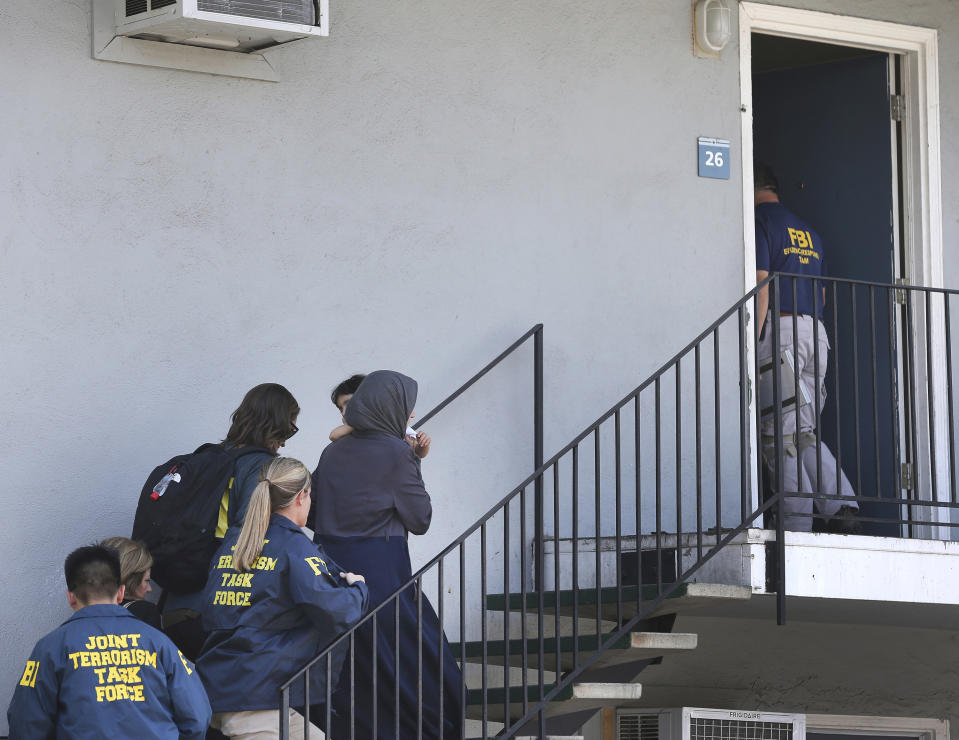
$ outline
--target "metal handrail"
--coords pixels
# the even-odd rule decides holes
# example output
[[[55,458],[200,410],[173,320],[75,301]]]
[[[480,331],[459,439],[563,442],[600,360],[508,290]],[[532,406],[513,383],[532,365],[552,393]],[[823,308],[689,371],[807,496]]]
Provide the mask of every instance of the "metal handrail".
[[[543,323],[537,323],[473,376],[428,412],[412,426],[418,429],[439,413],[520,347],[532,336],[534,344],[533,351],[533,379],[534,383],[533,394],[533,469],[538,469],[542,464],[544,452],[544,380]]]
[[[418,430],[456,400],[531,338],[533,342],[533,465],[535,470],[541,466],[544,452],[544,352],[543,339],[544,327],[542,323],[536,323],[470,378],[431,409],[420,417],[412,427]],[[376,618],[373,615],[392,602],[396,596],[409,588],[410,582],[399,588],[339,639],[328,647],[326,653],[352,634],[361,625]],[[286,682],[279,690],[287,702],[286,691],[294,681],[322,659],[322,653]],[[281,736],[288,732],[288,718],[286,713],[281,713]],[[436,557],[414,575],[414,579],[429,569],[441,555]]]
[[[840,290],[848,289],[851,308],[848,318],[854,329],[869,326],[872,351],[878,346],[876,296],[886,300],[887,310],[892,310],[901,295],[904,308],[904,336],[926,331],[926,373],[917,365],[912,340],[907,338],[902,369],[911,411],[909,432],[903,440],[895,439],[896,453],[901,449],[913,460],[918,459],[917,424],[929,424],[928,439],[933,437],[936,393],[940,392],[929,369],[934,364],[931,350],[933,325],[942,326],[946,348],[943,361],[947,378],[952,379],[950,297],[959,291],[792,275],[772,274],[723,313],[705,330],[549,459],[539,461],[532,473],[440,552],[351,629],[337,638],[281,687],[284,711],[288,706],[290,689],[299,681],[306,681],[311,670],[321,670],[324,659],[327,675],[327,720],[330,712],[332,651],[346,645],[352,655],[356,632],[365,625],[374,624],[406,592],[416,600],[420,621],[425,594],[423,586],[425,577],[436,575],[439,595],[439,628],[443,631],[444,562],[447,558],[459,556],[460,589],[459,594],[460,660],[466,661],[466,546],[479,542],[480,599],[482,636],[482,711],[483,735],[487,737],[490,713],[497,705],[488,692],[488,657],[487,612],[490,608],[487,576],[487,541],[498,526],[502,528],[503,576],[502,639],[506,665],[510,664],[510,612],[517,609],[513,596],[520,596],[522,646],[522,688],[521,717],[511,719],[510,673],[504,672],[504,698],[501,703],[505,726],[498,736],[506,738],[519,734],[546,734],[546,710],[550,702],[587,673],[601,657],[603,651],[640,623],[725,547],[762,517],[775,515],[775,551],[772,589],[777,593],[777,621],[782,625],[786,617],[785,568],[786,517],[796,516],[794,507],[787,513],[787,500],[811,499],[869,503],[904,507],[899,519],[862,515],[861,522],[884,521],[888,523],[901,522],[911,527],[957,527],[959,523],[936,521],[921,514],[923,509],[937,507],[947,510],[959,509],[955,463],[952,385],[948,383],[948,419],[949,471],[937,462],[935,444],[924,454],[930,459],[919,475],[925,475],[924,485],[933,499],[925,498],[917,490],[906,495],[894,490],[892,496],[864,495],[862,490],[851,496],[831,495],[816,491],[790,490],[785,484],[783,419],[790,389],[794,399],[799,398],[799,380],[797,372],[793,388],[783,388],[780,373],[773,372],[773,408],[785,410],[773,414],[775,451],[770,471],[763,468],[763,424],[768,418],[754,401],[758,392],[753,380],[760,377],[760,338],[755,316],[761,290],[769,289],[770,334],[774,358],[789,346],[780,335],[780,298],[785,286],[791,285],[795,297],[797,281],[812,280],[813,294],[822,286],[832,299],[831,308],[834,337],[836,332]],[[635,468],[636,598],[626,595],[623,571],[624,558],[633,558],[632,551],[623,553],[623,518],[630,513],[623,496],[622,458],[628,458],[629,450],[624,454],[622,420],[632,415],[634,422]],[[615,602],[615,630],[603,633],[602,622],[608,618],[600,614],[605,592],[599,542],[604,530],[601,515],[604,511],[615,515],[615,578],[612,585]],[[585,594],[596,606],[595,653],[585,657],[578,653],[580,600]],[[561,594],[570,590],[572,615],[572,668],[564,672],[560,642],[560,617]],[[565,515],[572,530],[572,566],[571,589],[562,589],[559,540]],[[595,585],[581,585],[580,571],[580,537],[596,537]],[[594,488],[592,534],[589,530],[588,515],[580,516],[582,467],[589,467],[590,447],[592,451],[592,484]],[[555,669],[546,665],[554,654],[545,648],[544,632],[547,595],[555,606],[556,661]],[[557,542],[552,555],[553,584],[548,583],[545,572],[546,507],[551,497],[552,529]],[[647,529],[652,526],[654,546],[645,551],[652,556],[655,575],[650,581],[643,573],[644,553],[641,538],[644,521]],[[824,444],[821,438],[821,404],[816,391],[815,412],[816,461],[820,466]],[[519,542],[520,587],[515,591],[510,578],[511,552],[515,554],[514,540]],[[872,414],[878,419],[878,390],[876,360],[873,355],[871,368]],[[868,292],[868,324],[857,324],[856,299]],[[860,388],[856,386],[854,397],[856,439],[860,441],[860,416],[868,412],[861,410]],[[602,440],[614,436],[615,463],[610,466],[602,454]],[[922,392],[927,394],[929,418],[917,418],[916,400]],[[561,482],[566,470],[570,470],[568,508],[561,507]],[[936,480],[949,475],[950,500],[936,494]],[[689,556],[685,563],[680,554],[680,534],[695,537],[695,543],[685,546]],[[532,535],[528,537],[528,490],[534,491]],[[671,581],[664,576],[664,562],[675,557],[675,578]],[[664,539],[667,529],[675,526],[676,548],[671,552]],[[708,498],[710,463],[715,477],[715,502]],[[424,707],[421,687],[417,709],[418,727],[422,729]],[[712,375],[712,393],[702,381],[704,364]],[[528,636],[527,616],[536,616],[536,635]],[[440,666],[440,726],[443,716],[442,660]],[[758,502],[753,501],[754,492],[763,493],[764,481],[772,489]],[[825,377],[816,346],[815,375]],[[538,658],[537,674],[530,678],[530,655]],[[837,446],[837,479],[842,476],[841,451]],[[856,455],[856,485],[861,483],[859,451]],[[525,574],[533,571],[535,588],[528,589]],[[829,363],[835,374],[839,360],[835,351]],[[533,568],[529,570],[527,548],[532,543]],[[464,702],[467,694],[465,680],[460,684],[460,697]],[[852,358],[853,370],[857,371],[858,350],[855,346]],[[609,487],[615,489],[615,506],[610,507]],[[873,445],[879,450],[878,428],[875,424]],[[932,303],[931,295],[942,295],[941,318],[939,302]],[[837,381],[829,393],[839,399],[839,386]],[[421,680],[423,670],[421,653],[416,675]],[[645,470],[654,472],[654,483],[641,474]],[[669,478],[675,479],[675,493],[669,491]],[[670,425],[674,430],[673,444],[667,438]],[[731,504],[737,510],[733,518],[727,515]],[[630,617],[625,609],[635,604],[635,613]],[[694,453],[687,441],[692,435],[695,439]],[[654,403],[654,413],[649,412],[650,403],[643,407],[643,400]],[[546,496],[545,483],[551,484],[551,496]],[[546,679],[546,671],[556,674],[555,679]],[[694,436],[688,432],[693,415]],[[696,523],[691,530],[688,525],[694,514]],[[654,466],[644,466],[655,454]],[[835,515],[819,515],[826,521],[833,519]],[[712,424],[704,423],[703,416],[713,418]],[[704,413],[703,408],[711,402],[714,407]],[[675,406],[675,415],[669,413],[670,402]],[[373,671],[375,685],[376,661],[374,652]],[[646,431],[652,416],[652,434]],[[476,376],[473,382],[487,372],[488,368]],[[281,726],[287,715],[281,711]],[[751,358],[750,345],[757,350]],[[648,513],[654,509],[654,523]],[[715,517],[713,522],[705,521],[710,515]],[[940,406],[945,405],[943,398],[938,398]],[[895,338],[890,327],[890,342]],[[528,333],[517,342],[530,338]],[[730,446],[726,442],[738,436]],[[397,704],[396,723],[400,717]]]
[[[442,578],[443,559],[459,549],[462,569],[464,542],[478,531],[482,532],[485,551],[486,526],[501,511],[508,512],[509,506],[519,499],[525,508],[526,490],[532,485],[535,493],[534,534],[533,540],[535,552],[535,581],[540,602],[539,616],[541,628],[544,575],[543,541],[544,525],[544,477],[558,462],[591,434],[596,434],[601,425],[617,414],[629,403],[636,402],[642,392],[660,381],[665,374],[675,367],[681,358],[698,349],[699,345],[710,336],[715,337],[719,326],[736,314],[743,325],[746,321],[744,308],[769,281],[769,279],[751,291],[726,311],[703,332],[618,403],[611,408],[548,460],[537,465],[535,471],[415,573],[408,582],[394,590],[382,603],[375,607],[349,630],[341,635],[279,687],[284,700],[284,709],[289,706],[289,691],[297,681],[308,677],[309,671],[324,661],[329,674],[331,652],[345,643],[352,645],[357,631],[366,624],[375,622],[379,614],[388,608],[404,593],[413,588],[422,594],[422,578],[437,567]],[[695,568],[701,567],[716,552],[773,504],[769,501],[740,522],[734,532],[718,538],[719,542],[705,555],[701,552]],[[540,703],[531,708],[530,714],[538,707],[545,706],[549,699],[592,664],[593,660],[586,660],[547,694],[541,666],[539,688]],[[657,603],[668,596],[675,587],[664,586],[659,571]],[[454,394],[455,397],[489,370],[489,365]],[[511,350],[527,339],[536,327],[514,343]],[[639,615],[626,624],[633,625],[640,620]],[[281,711],[281,726],[285,721],[287,712]],[[481,562],[483,577],[485,582],[485,562]],[[700,527],[699,541],[702,552],[702,532]],[[429,419],[429,415],[420,420],[420,425]],[[461,642],[466,639],[461,628]],[[514,727],[518,729],[522,722],[516,722]],[[542,644],[542,628],[538,632]],[[651,608],[648,603],[643,615]],[[525,521],[521,521],[521,528],[525,529]],[[332,689],[328,686],[328,699]],[[524,584],[523,597],[527,593]],[[693,571],[684,574],[687,578]],[[445,400],[439,407],[447,405]]]
[[[841,325],[848,333],[847,365],[842,374],[852,378],[852,405],[852,419],[844,419],[845,432],[853,432],[853,461],[847,461],[856,494],[837,495],[814,491],[785,491],[788,498],[866,503],[876,507],[904,507],[899,517],[861,514],[856,518],[863,524],[904,525],[910,535],[921,526],[955,528],[959,523],[922,519],[912,511],[916,506],[947,510],[959,508],[959,477],[956,472],[952,352],[951,348],[952,296],[959,296],[957,289],[779,273],[771,286],[771,296],[791,293],[794,306],[799,286],[806,284],[816,296],[822,290],[828,327],[820,321],[813,322],[814,333],[830,331],[836,343]],[[795,340],[782,342],[779,337],[780,320],[794,332],[798,319],[790,314],[780,314],[780,300],[770,298],[773,356],[784,350],[796,351]],[[838,401],[843,398],[835,347],[828,362],[820,360],[817,346],[813,361],[817,377],[831,371],[832,385],[825,390]],[[822,433],[820,398],[814,394],[817,475],[821,475]],[[901,481],[899,469],[883,481],[882,468],[902,462],[925,480]],[[835,417],[837,488],[844,473],[839,413]],[[937,459],[937,447],[948,444],[947,466]],[[864,448],[873,456],[873,470],[865,470],[862,459]],[[879,428],[885,424],[891,449],[883,449]],[[948,479],[948,497],[937,489],[940,479]],[[888,378],[881,377],[877,366],[885,359]],[[874,485],[877,495],[864,495],[862,489]],[[943,428],[937,428],[937,417],[947,420]],[[797,395],[799,379],[790,391]],[[778,480],[782,471],[770,471]],[[924,357],[915,354],[924,346]],[[860,358],[864,352],[869,356],[865,362]],[[926,413],[918,417],[920,405]],[[922,440],[919,427],[927,434]],[[935,356],[936,345],[943,350]],[[889,395],[880,401],[881,392]]]
[[[534,337],[534,375],[541,380],[533,382],[542,382],[542,345],[543,323],[538,323],[532,327],[473,376],[413,424],[413,429],[418,429],[439,413],[516,350],[530,337]]]
[[[486,522],[523,487],[528,487],[545,467],[541,461],[533,473],[521,484],[492,507],[470,527],[411,576],[411,580],[397,588],[378,606],[371,610],[347,632],[336,641],[328,646],[327,651],[333,648],[359,627],[372,619],[373,614],[384,608],[398,595],[409,589],[418,578],[426,573],[439,561]],[[469,380],[452,393],[423,417],[414,428],[419,428],[442,410],[532,336],[538,337],[535,346],[534,372],[536,385],[542,388],[543,377],[542,366],[542,343],[543,323],[535,325]],[[281,690],[288,688],[298,678],[323,657],[322,652],[281,686]],[[541,438],[542,430],[542,409],[537,414],[540,421],[536,432]]]

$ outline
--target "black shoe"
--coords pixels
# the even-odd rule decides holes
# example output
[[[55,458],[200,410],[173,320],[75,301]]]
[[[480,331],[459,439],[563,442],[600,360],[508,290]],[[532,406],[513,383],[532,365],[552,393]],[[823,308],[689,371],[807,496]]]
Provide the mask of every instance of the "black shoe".
[[[831,533],[854,535],[861,534],[862,530],[861,522],[857,519],[858,510],[848,506],[842,506],[828,522],[827,527],[827,531]]]

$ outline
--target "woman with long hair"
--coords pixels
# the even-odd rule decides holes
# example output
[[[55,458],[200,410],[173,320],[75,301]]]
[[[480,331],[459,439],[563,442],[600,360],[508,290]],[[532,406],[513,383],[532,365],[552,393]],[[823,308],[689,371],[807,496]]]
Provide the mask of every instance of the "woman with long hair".
[[[145,599],[153,589],[150,581],[153,559],[147,547],[141,542],[124,537],[112,537],[103,540],[100,544],[116,551],[119,557],[121,570],[121,582],[125,588],[122,606],[139,619],[157,629],[161,629],[160,613],[155,604]]]
[[[311,482],[309,472],[301,462],[279,456],[263,466],[248,505],[242,527],[230,529],[213,561],[204,594],[203,623],[209,635],[197,664],[214,712],[211,725],[228,737],[278,737],[279,686],[302,666],[364,615],[369,597],[363,577],[344,571],[302,531],[311,508]],[[326,670],[311,670],[310,697],[325,697]],[[302,682],[297,682],[291,697],[291,706],[304,706]],[[336,677],[343,650],[338,650],[331,668]]]
[[[343,566],[366,574],[372,606],[377,606],[412,577],[407,539],[408,533],[425,534],[431,521],[432,506],[420,472],[420,461],[405,439],[418,392],[415,380],[393,371],[375,371],[365,378],[346,406],[345,420],[353,431],[326,447],[313,474],[315,539]],[[353,666],[345,666],[333,699],[332,737],[368,740],[374,737],[381,738],[459,738],[462,722],[460,670],[440,629],[436,614],[425,595],[418,596],[411,587],[378,612],[375,634],[371,622],[364,625],[355,633]],[[398,718],[395,711],[397,691],[401,710]],[[415,680],[421,668],[421,688]]]
[[[260,470],[264,464],[275,458],[279,450],[298,430],[296,423],[300,408],[292,393],[282,385],[275,383],[264,383],[249,389],[231,417],[231,425],[222,444],[224,448],[236,450],[236,458],[232,484],[221,500],[219,516],[215,536],[222,540],[229,527],[242,525],[248,504],[258,483]],[[202,605],[201,592],[185,594],[168,592],[164,595],[163,620],[164,631],[190,659],[196,660],[206,636],[201,626],[200,615]]]
[[[235,470],[235,479],[227,509],[227,527],[242,525],[248,503],[259,480],[259,471],[266,462],[277,455],[279,450],[298,430],[296,423],[300,408],[295,398],[284,386],[276,383],[264,383],[254,387],[246,393],[240,405],[232,414],[230,428],[222,444],[228,448],[257,448],[257,452],[251,452],[238,458]]]

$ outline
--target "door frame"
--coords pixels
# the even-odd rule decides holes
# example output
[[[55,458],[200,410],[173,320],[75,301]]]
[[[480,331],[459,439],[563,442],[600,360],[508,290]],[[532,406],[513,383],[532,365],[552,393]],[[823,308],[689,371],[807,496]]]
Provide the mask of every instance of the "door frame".
[[[740,57],[743,229],[745,255],[744,287],[747,292],[755,286],[755,236],[753,224],[753,127],[751,41],[752,32],[870,49],[898,55],[902,61],[901,93],[905,102],[902,124],[903,242],[901,247],[907,284],[937,288],[944,286],[940,147],[938,52],[938,32],[934,29],[741,0],[739,4],[739,49]],[[947,392],[945,330],[942,311],[933,311],[927,333],[924,319],[915,322],[912,340],[917,359],[916,374],[932,378],[931,389],[936,398],[944,398]],[[925,481],[917,495],[930,499],[932,467],[929,452],[929,424],[917,430],[919,449],[927,451],[914,462],[919,482]],[[932,414],[932,431],[937,461],[948,460],[948,419],[942,414]],[[938,497],[948,501],[949,478],[947,466],[940,463],[935,471]],[[951,539],[948,527],[918,527],[918,537]],[[948,520],[949,512],[936,508],[914,514],[928,521]],[[916,398],[918,419],[931,418],[927,397]],[[930,336],[930,363],[926,369],[926,336]],[[753,482],[754,505],[759,506],[758,482]],[[758,451],[752,451],[754,470]],[[746,332],[751,343],[753,332]]]

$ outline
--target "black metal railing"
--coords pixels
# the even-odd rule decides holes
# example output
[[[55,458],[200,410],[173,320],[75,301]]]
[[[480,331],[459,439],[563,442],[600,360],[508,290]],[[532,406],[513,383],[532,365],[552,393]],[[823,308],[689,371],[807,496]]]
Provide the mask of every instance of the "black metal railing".
[[[533,415],[533,470],[537,469],[542,465],[544,453],[544,363],[543,324],[538,322],[469,379],[420,418],[412,427],[417,430],[446,408],[450,404],[479,381],[531,338],[533,342],[533,355],[532,359],[533,381],[532,407]]]
[[[419,429],[479,381],[531,338],[533,339],[533,380],[534,434],[536,438],[534,448],[539,457],[538,467],[542,460],[543,450],[542,424],[543,420],[543,324],[539,323],[534,325],[474,375],[440,402],[432,409],[416,421],[414,428]]]
[[[785,622],[786,529],[855,525],[898,536],[942,537],[956,509],[950,303],[951,291],[778,274],[763,281],[658,370],[547,461],[392,594],[282,686],[281,736],[285,738],[291,687],[308,684],[312,670],[327,676],[326,697],[314,697],[329,728],[335,683],[349,696],[345,712],[352,720],[371,706],[365,690],[372,689],[374,725],[379,707],[394,726],[394,737],[425,736],[423,723],[444,727],[444,650],[454,653],[461,663],[454,731],[460,736],[546,735],[554,702],[568,697],[574,684],[588,681],[605,651],[659,609],[716,556],[748,528],[765,525],[776,529],[778,621]],[[401,600],[414,600],[417,618],[416,658],[401,667],[398,622],[394,631],[394,684],[384,690],[376,681],[378,656],[357,651],[357,634],[397,615]],[[814,311],[823,310],[823,322],[785,314],[781,301],[788,294],[794,307],[804,290],[813,296]],[[399,706],[399,682],[417,681],[416,706]],[[439,633],[425,631],[438,644],[424,647],[424,618],[433,600]],[[770,310],[762,337],[756,315],[768,292]],[[364,661],[374,676],[372,686],[358,687],[356,678]],[[414,723],[409,734],[400,733],[400,711]],[[854,503],[863,509],[853,517],[835,508]],[[345,666],[338,679],[332,667],[345,650]],[[424,682],[438,689],[438,695],[424,695]],[[447,648],[440,635],[449,631],[454,644]],[[468,732],[464,717],[476,723]]]
[[[313,699],[323,706],[329,728],[337,653],[348,653],[339,681],[347,684],[350,718],[369,686],[355,686],[358,661],[373,661],[368,673],[377,674],[377,656],[355,652],[359,630],[373,629],[405,599],[414,599],[420,621],[428,594],[433,596],[440,631],[455,633],[457,655],[463,660],[479,645],[476,669],[464,662],[458,697],[464,715],[476,718],[482,736],[489,736],[493,722],[505,738],[523,730],[544,735],[548,705],[587,670],[600,653],[582,654],[577,647],[586,615],[579,613],[584,594],[589,592],[597,606],[612,598],[616,628],[607,633],[600,618],[589,621],[600,651],[639,622],[710,557],[763,513],[750,500],[752,424],[746,378],[748,306],[757,299],[755,289],[648,379],[552,457],[418,572],[282,686],[281,730],[284,734],[291,688],[319,669],[328,676],[326,696]],[[678,579],[664,579],[664,562],[677,558],[678,547],[667,547],[665,529],[694,534],[695,564],[679,568]],[[635,545],[636,584],[623,582],[623,532],[635,521],[634,534],[653,528],[656,542],[648,551]],[[443,726],[444,680],[428,682],[440,686],[439,696],[418,697],[418,706],[402,706],[419,736],[425,713]],[[399,738],[399,707],[394,705],[400,679],[372,704],[383,708],[379,721],[392,720]],[[422,687],[424,670],[442,674],[443,661],[426,666],[420,644],[417,658],[399,671]],[[514,661],[510,637],[519,640],[518,675],[492,667],[488,647],[495,638],[505,667]],[[548,642],[547,629],[572,636],[572,670],[563,671],[562,641]],[[581,561],[581,538],[589,536],[596,542],[591,579]],[[606,536],[614,542],[614,563],[604,563],[600,540]],[[565,537],[572,543],[570,569],[561,562],[559,543]],[[571,629],[560,624],[565,603],[571,605]],[[644,578],[644,565],[653,553],[653,578]],[[546,556],[550,535],[554,543],[549,574]],[[463,738],[468,734],[457,716],[455,725]],[[372,693],[385,691],[374,678]],[[570,583],[562,583],[564,572],[572,572]],[[467,684],[478,684],[478,692],[467,691]],[[547,623],[547,608],[552,604],[553,618]],[[688,486],[695,496],[686,503]]]
[[[822,529],[855,534],[953,540],[959,524],[956,471],[951,324],[959,290],[782,274],[769,279],[769,315],[763,338],[757,341],[757,377],[768,377],[771,404],[764,419],[762,399],[757,405],[758,447],[766,464],[759,466],[759,490],[776,511],[776,583],[785,584],[785,530]],[[785,622],[785,588],[777,587],[778,622]],[[764,354],[768,375],[759,376]]]
[[[901,284],[893,285],[861,281],[781,275],[770,282],[770,327],[765,338],[770,355],[783,357],[781,379],[774,389],[787,414],[772,414],[766,422],[767,435],[760,443],[777,451],[766,456],[785,464],[766,467],[764,489],[785,490],[788,499],[812,499],[817,506],[786,514],[787,520],[818,519],[828,522],[837,516],[818,510],[819,504],[853,504],[861,508],[855,519],[864,534],[951,539],[951,530],[959,525],[952,513],[958,509],[955,457],[955,428],[951,329],[958,291]],[[790,399],[798,399],[801,416],[806,415],[806,440],[797,440],[808,453],[804,456],[787,449],[793,430],[784,425],[772,426],[771,419],[789,418]],[[822,302],[822,321],[783,311],[780,304],[795,305],[804,290]],[[812,378],[821,379],[822,393],[801,394]],[[804,365],[804,372],[790,372],[789,364]]]
[[[465,382],[415,421],[413,428],[418,430],[426,424],[525,344],[528,340],[532,339],[533,348],[532,361],[532,391],[533,469],[538,468],[542,463],[544,451],[544,351],[543,338],[544,328],[542,323],[537,323],[531,327]],[[281,738],[287,738],[289,734],[288,712],[284,711],[280,721]],[[307,700],[304,719],[305,735],[309,737],[310,718]],[[284,691],[284,706],[289,707],[289,693]],[[305,697],[309,698],[308,683],[307,679]]]

